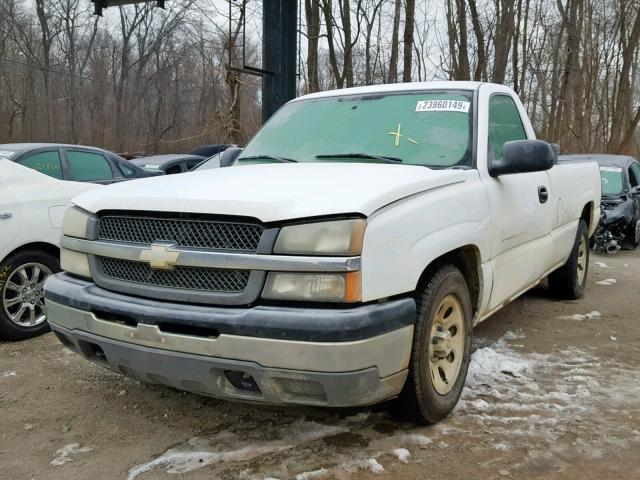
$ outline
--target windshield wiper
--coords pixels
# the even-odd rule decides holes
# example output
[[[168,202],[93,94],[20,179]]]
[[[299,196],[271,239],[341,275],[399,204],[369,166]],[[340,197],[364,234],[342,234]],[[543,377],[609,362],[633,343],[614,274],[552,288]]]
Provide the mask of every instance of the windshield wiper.
[[[324,154],[314,156],[319,159],[330,158],[361,158],[374,159],[379,160],[385,163],[398,164],[404,161],[400,158],[389,156],[384,156],[366,153],[341,153],[339,154]]]
[[[262,159],[271,160],[283,163],[297,163],[297,160],[292,159],[278,156],[266,155],[255,155],[253,156],[241,157],[236,161],[249,160],[253,160]]]

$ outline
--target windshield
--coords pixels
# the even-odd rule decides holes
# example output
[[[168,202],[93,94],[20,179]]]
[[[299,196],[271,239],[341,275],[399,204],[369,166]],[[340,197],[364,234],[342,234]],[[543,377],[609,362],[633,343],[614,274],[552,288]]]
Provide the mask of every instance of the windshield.
[[[618,167],[611,167],[601,166],[600,170],[602,185],[602,195],[617,195],[622,193],[623,189],[623,178],[622,169]]]
[[[273,163],[275,157],[303,162],[384,162],[384,157],[400,159],[402,164],[422,165],[432,167],[472,166],[471,142],[472,132],[472,91],[428,91],[332,97],[292,102],[277,112],[247,146],[238,160],[239,164],[256,162],[266,155],[265,162]],[[341,156],[340,154],[360,154],[359,156]]]
[[[220,168],[220,161],[222,153],[218,153],[210,157],[202,162],[192,169],[192,171],[199,170],[206,170]]]

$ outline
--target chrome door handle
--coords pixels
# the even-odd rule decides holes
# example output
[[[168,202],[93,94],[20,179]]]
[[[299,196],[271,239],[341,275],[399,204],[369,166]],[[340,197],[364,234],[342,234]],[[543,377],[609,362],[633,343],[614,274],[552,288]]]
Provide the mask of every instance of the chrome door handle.
[[[9,219],[13,217],[13,214],[10,212],[4,211],[0,211],[0,220],[4,220]]]

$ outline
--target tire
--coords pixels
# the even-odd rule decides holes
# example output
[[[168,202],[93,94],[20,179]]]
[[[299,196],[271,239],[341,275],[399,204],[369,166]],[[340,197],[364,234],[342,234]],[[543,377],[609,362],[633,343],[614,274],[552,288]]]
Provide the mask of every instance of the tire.
[[[589,246],[588,229],[586,222],[582,218],[579,222],[575,241],[569,258],[563,266],[553,272],[548,277],[548,281],[550,290],[557,298],[574,300],[579,298],[583,295],[586,284],[588,271],[590,250]]]
[[[15,341],[27,339],[43,334],[49,330],[42,292],[42,286],[50,274],[60,271],[59,259],[42,250],[28,249],[16,253],[8,257],[0,263],[0,339]]]
[[[629,244],[629,249],[633,250],[637,248],[639,244],[640,239],[638,234],[640,233],[640,219],[631,225],[630,226],[626,235],[626,240]]]
[[[417,423],[432,424],[446,417],[457,404],[465,383],[471,355],[472,321],[472,304],[467,284],[461,272],[452,265],[446,264],[437,267],[426,285],[417,294],[417,317],[407,380],[402,391],[392,406],[394,412],[403,418]],[[448,355],[448,347],[454,347]],[[444,327],[438,332],[438,325]],[[447,340],[441,336],[450,336]],[[436,336],[441,339],[436,341]]]

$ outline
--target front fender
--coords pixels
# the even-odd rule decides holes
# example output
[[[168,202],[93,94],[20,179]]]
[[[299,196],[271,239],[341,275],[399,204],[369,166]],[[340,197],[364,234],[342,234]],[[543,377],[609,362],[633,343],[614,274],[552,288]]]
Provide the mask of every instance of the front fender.
[[[489,205],[480,182],[470,181],[425,193],[398,203],[371,217],[365,235],[362,256],[362,301],[369,301],[414,291],[422,273],[434,260],[449,252],[465,246],[474,245],[479,252],[481,259],[488,259],[490,249],[488,245]]]

